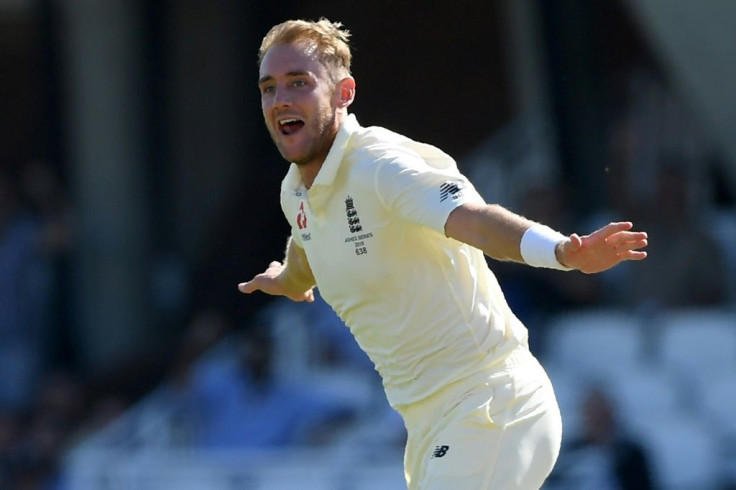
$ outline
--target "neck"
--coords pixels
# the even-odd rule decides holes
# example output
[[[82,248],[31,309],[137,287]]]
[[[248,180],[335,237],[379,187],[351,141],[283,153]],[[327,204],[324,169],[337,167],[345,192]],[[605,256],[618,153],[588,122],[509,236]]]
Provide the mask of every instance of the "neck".
[[[298,166],[302,179],[307,189],[311,188],[316,177],[324,162],[325,158],[321,158],[305,164],[302,164]]]

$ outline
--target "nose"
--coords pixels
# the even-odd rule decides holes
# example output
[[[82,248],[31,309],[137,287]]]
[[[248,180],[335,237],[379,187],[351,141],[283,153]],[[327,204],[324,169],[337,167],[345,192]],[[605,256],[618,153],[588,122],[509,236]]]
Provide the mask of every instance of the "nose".
[[[275,107],[287,107],[291,105],[291,98],[287,90],[283,88],[277,88],[274,94],[273,103]]]

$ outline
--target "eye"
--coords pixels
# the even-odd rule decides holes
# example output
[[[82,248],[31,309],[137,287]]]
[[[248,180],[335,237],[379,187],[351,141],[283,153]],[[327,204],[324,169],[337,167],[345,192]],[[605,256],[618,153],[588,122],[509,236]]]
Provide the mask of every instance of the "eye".
[[[269,95],[274,93],[275,89],[276,88],[272,85],[261,86],[261,94],[265,96],[265,95]]]
[[[307,86],[307,82],[303,80],[296,80],[293,82],[293,86],[299,88],[301,88]]]

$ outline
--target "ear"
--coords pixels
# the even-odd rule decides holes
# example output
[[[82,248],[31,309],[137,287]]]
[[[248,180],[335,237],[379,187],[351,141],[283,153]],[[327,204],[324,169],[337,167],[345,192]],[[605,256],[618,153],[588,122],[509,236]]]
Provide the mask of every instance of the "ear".
[[[354,78],[349,76],[339,81],[336,88],[336,93],[338,97],[338,107],[342,108],[346,108],[354,102],[356,88],[356,84]]]

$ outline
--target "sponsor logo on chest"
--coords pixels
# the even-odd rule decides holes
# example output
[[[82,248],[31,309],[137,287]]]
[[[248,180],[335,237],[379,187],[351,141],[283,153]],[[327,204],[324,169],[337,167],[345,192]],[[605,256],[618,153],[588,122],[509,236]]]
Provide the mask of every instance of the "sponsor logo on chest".
[[[350,234],[344,237],[343,243],[348,244],[352,244],[353,251],[356,256],[361,256],[365,255],[370,251],[367,242],[374,237],[373,233],[369,231],[365,231],[353,198],[349,195],[344,199],[346,226],[347,230]],[[310,241],[312,237],[309,227],[311,223],[311,219],[308,214],[305,200],[301,199],[296,211],[295,222],[303,241]]]
[[[363,229],[355,204],[354,199],[348,195],[345,200],[345,209],[347,221],[347,225],[351,235],[345,238],[344,243],[353,243],[355,255],[359,256],[367,254],[369,250],[366,244],[366,240],[372,238],[373,234],[371,232],[361,233]]]

